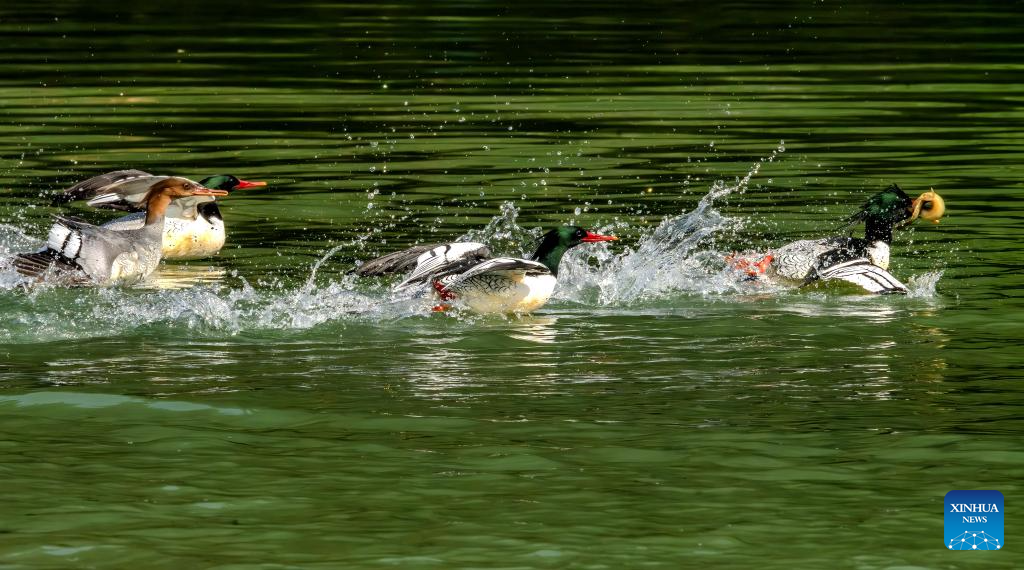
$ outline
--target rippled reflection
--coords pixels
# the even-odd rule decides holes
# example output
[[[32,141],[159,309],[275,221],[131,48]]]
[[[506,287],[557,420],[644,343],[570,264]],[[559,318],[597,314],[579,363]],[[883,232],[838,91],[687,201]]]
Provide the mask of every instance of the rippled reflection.
[[[529,342],[541,344],[553,344],[557,342],[557,335],[558,331],[556,326],[558,321],[557,317],[541,316],[531,315],[516,319],[508,334],[512,338]]]
[[[222,280],[228,272],[222,267],[211,265],[171,265],[165,263],[141,285],[145,288],[162,289],[184,289],[198,285],[216,283]]]

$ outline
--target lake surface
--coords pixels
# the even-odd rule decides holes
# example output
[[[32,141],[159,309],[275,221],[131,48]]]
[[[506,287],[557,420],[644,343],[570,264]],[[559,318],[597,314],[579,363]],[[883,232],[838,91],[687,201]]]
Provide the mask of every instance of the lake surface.
[[[595,3],[558,8],[538,2],[422,4],[33,2],[13,0],[0,5],[0,258],[37,247],[58,211],[101,222],[111,216],[78,205],[52,206],[53,192],[97,173],[128,167],[194,177],[227,172],[270,185],[223,199],[230,243],[216,259],[165,265],[141,288],[23,290],[10,269],[0,270],[0,566],[167,568],[1021,568],[1024,401],[1024,279],[1020,270],[1024,186],[1024,13],[1017,4],[996,2],[901,5],[850,3]],[[554,302],[520,319],[431,313],[431,300],[392,294],[388,283],[347,276],[354,263],[414,243],[473,238],[511,255],[529,252],[540,229],[570,222],[616,234],[620,242],[578,247],[564,261]],[[896,235],[892,272],[912,285],[909,296],[876,298],[828,288],[800,292],[736,281],[723,256],[833,232],[868,196],[894,181],[914,196],[932,187],[947,200],[947,218]],[[943,497],[951,489],[998,489],[1007,497],[1006,551],[981,555],[944,550]]]

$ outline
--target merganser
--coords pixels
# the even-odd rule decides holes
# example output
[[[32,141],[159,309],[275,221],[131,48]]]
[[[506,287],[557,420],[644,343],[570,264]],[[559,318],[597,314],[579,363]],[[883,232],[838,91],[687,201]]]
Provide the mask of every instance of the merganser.
[[[361,276],[387,275],[412,269],[412,273],[394,288],[399,291],[430,282],[443,303],[436,308],[442,310],[449,308],[452,301],[477,313],[525,314],[537,310],[547,303],[553,292],[561,259],[568,250],[583,243],[614,241],[617,237],[597,234],[576,226],[563,226],[545,233],[531,259],[500,257],[493,258],[487,245],[474,242],[460,242],[429,246],[416,246],[366,262],[354,271]]]
[[[907,293],[910,289],[887,271],[894,228],[908,225],[919,218],[938,224],[945,211],[944,199],[932,190],[923,193],[913,200],[895,184],[885,190],[871,197],[858,212],[847,218],[847,228],[863,220],[865,224],[865,237],[837,236],[814,240],[801,240],[776,248],[757,261],[729,256],[733,266],[746,271],[753,279],[762,275],[796,281],[802,287],[818,281],[837,279],[857,285],[868,292],[882,294]]]
[[[108,284],[140,281],[153,272],[161,259],[162,239],[166,212],[173,200],[195,196],[225,196],[228,191],[206,188],[188,179],[177,177],[164,177],[151,185],[141,201],[146,205],[144,226],[138,229],[118,230],[93,225],[57,216],[48,236],[47,247],[38,252],[18,254],[12,263],[19,273],[40,280],[52,276],[56,282],[69,285]]]
[[[191,196],[173,200],[167,212],[163,235],[163,258],[168,259],[198,259],[215,255],[224,247],[226,236],[224,221],[214,197],[206,196]],[[62,201],[88,199],[87,205],[96,207],[132,211],[132,213],[106,223],[102,227],[118,230],[132,230],[141,228],[145,222],[146,214],[141,210],[148,188],[156,182],[171,177],[153,175],[140,170],[122,170],[111,172],[94,177],[66,189],[61,196]],[[207,188],[229,191],[266,186],[266,182],[249,182],[228,174],[205,177],[198,184]]]

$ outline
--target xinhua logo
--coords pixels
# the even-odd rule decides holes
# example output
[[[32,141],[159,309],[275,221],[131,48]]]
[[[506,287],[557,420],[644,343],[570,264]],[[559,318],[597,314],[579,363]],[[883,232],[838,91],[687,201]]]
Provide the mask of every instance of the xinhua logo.
[[[999,550],[1003,549],[1004,527],[1004,498],[1001,492],[993,490],[954,490],[948,492],[945,497],[944,531],[946,548],[950,550]]]

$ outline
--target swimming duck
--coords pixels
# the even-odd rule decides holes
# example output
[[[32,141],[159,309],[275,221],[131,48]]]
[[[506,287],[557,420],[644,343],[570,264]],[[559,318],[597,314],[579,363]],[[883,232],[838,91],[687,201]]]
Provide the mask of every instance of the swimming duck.
[[[144,225],[138,229],[117,230],[93,225],[57,216],[49,232],[46,248],[38,252],[17,255],[12,262],[19,273],[37,280],[51,279],[56,282],[71,285],[108,284],[140,281],[153,272],[161,259],[162,241],[166,212],[173,200],[201,196],[226,196],[228,191],[206,188],[188,179],[177,177],[160,177],[161,179],[151,184],[140,201],[146,207]]]
[[[163,235],[163,258],[168,259],[197,259],[216,255],[224,245],[226,237],[224,222],[215,198],[208,196],[193,196],[173,200],[168,208]],[[69,188],[62,193],[61,202],[87,198],[89,206],[131,211],[132,213],[106,223],[102,227],[118,230],[140,229],[145,222],[145,213],[140,210],[149,187],[156,182],[170,177],[153,175],[140,170],[122,170],[107,173],[89,179]],[[266,182],[252,182],[239,179],[233,175],[225,174],[205,178],[198,183],[207,188],[229,191],[266,186]]]
[[[561,226],[544,234],[532,258],[492,257],[489,248],[484,244],[473,242],[460,242],[429,246],[417,246],[366,262],[354,271],[361,276],[385,275],[412,270],[408,277],[394,287],[397,292],[419,285],[431,284],[442,302],[436,309],[445,310],[451,301],[478,313],[524,314],[537,310],[547,303],[553,293],[561,259],[568,250],[583,243],[614,241],[617,237],[600,235],[576,226]]]
[[[883,191],[873,196],[854,214],[846,220],[848,227],[863,221],[865,225],[865,237],[837,236],[814,240],[801,240],[776,248],[757,261],[739,258],[730,259],[734,266],[745,271],[754,278],[762,275],[796,281],[802,286],[831,279],[843,280],[856,285],[871,293],[907,293],[909,288],[888,272],[890,249],[894,229],[908,225],[919,218],[937,223],[946,211],[943,199],[933,190],[923,193],[916,199],[912,199],[894,183]]]

